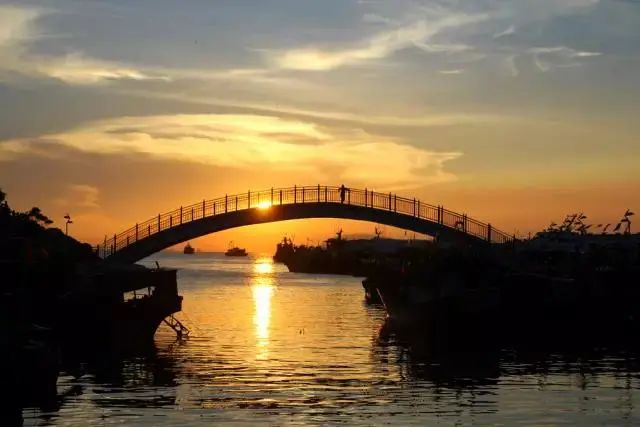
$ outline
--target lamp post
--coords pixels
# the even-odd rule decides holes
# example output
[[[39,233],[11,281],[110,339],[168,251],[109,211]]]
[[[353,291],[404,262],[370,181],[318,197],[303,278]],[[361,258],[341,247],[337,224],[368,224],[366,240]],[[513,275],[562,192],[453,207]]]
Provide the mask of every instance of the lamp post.
[[[69,214],[67,214],[63,217],[66,219],[65,228],[65,235],[68,235],[68,226],[73,223]]]

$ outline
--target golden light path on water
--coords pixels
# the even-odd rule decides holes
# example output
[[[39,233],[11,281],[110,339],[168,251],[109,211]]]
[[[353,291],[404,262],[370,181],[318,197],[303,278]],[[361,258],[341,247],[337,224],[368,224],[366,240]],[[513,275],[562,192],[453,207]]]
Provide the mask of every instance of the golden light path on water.
[[[254,303],[254,318],[256,345],[256,359],[261,360],[267,360],[269,353],[269,338],[271,315],[271,300],[273,295],[275,284],[273,273],[274,272],[272,259],[268,257],[256,259],[253,267],[252,288],[252,292]]]

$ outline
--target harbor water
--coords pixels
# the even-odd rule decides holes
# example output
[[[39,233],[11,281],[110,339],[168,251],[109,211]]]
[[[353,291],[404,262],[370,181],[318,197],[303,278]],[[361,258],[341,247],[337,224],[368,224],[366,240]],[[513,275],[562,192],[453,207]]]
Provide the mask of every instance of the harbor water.
[[[289,273],[284,265],[274,264],[269,256],[227,257],[221,254],[201,253],[187,255],[164,252],[144,260],[142,264],[179,268],[179,290],[184,297],[183,312],[176,315],[191,329],[190,339],[177,343],[174,332],[163,326],[156,335],[155,348],[132,356],[97,355],[66,363],[58,381],[58,399],[50,407],[23,409],[24,425],[148,425],[205,425],[231,423],[238,425],[379,425],[477,424],[486,425],[637,425],[640,421],[640,365],[637,353],[624,348],[605,348],[594,343],[575,350],[548,348],[473,350],[434,355],[402,340],[386,322],[384,308],[364,305],[361,278]]]

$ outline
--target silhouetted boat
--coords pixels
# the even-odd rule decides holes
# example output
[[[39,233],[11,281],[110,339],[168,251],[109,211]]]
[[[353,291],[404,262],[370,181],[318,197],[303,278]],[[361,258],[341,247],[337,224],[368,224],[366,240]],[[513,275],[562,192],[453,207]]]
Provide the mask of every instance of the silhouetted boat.
[[[187,244],[184,248],[183,252],[185,253],[183,254],[193,254],[195,253],[195,249],[189,244],[191,243],[187,243]]]
[[[232,256],[239,257],[246,256],[248,255],[247,251],[243,248],[240,248],[236,246],[231,247],[232,241],[229,248],[225,253],[226,256]]]

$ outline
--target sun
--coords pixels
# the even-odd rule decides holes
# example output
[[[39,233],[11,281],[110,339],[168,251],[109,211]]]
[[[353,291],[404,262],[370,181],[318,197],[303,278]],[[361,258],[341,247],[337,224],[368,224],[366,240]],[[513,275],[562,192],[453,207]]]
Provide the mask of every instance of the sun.
[[[262,201],[264,202],[260,202],[257,204],[257,208],[260,209],[264,210],[268,209],[272,206],[270,202],[268,201]]]

